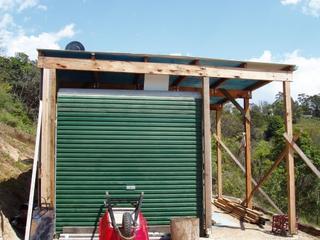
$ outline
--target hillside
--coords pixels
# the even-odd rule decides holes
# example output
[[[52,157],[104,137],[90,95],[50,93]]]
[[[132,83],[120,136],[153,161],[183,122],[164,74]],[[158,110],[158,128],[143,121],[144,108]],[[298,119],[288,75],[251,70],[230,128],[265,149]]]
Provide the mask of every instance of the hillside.
[[[33,136],[15,129],[0,122],[0,201],[0,214],[2,217],[0,226],[3,226],[3,229],[0,229],[0,235],[5,239],[14,239],[14,232],[9,224],[9,220],[15,217],[19,212],[20,207],[28,201],[29,188],[31,172],[30,169],[32,164],[33,152]],[[16,228],[18,236],[21,236],[24,229]]]

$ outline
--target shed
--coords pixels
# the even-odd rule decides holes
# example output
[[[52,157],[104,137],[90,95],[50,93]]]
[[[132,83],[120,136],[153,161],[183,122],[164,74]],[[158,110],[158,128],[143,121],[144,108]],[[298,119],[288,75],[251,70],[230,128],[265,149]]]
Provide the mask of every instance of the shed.
[[[168,226],[171,218],[179,216],[194,216],[200,218],[200,227],[203,234],[209,234],[211,227],[212,177],[211,154],[211,134],[210,111],[216,111],[217,123],[217,139],[221,140],[220,122],[222,105],[231,100],[244,115],[244,124],[246,135],[246,195],[248,199],[252,190],[251,177],[250,133],[250,119],[249,102],[253,91],[273,81],[283,83],[286,106],[286,123],[288,136],[292,138],[292,118],[290,96],[290,84],[295,67],[291,65],[262,63],[205,58],[164,55],[117,53],[39,49],[38,65],[42,70],[42,99],[43,109],[41,141],[41,194],[42,204],[46,204],[55,211],[55,232],[59,234],[68,228],[95,228],[103,209],[104,196],[106,191],[117,196],[131,196],[140,192],[145,192],[143,211],[151,228],[163,228]],[[289,169],[288,182],[290,230],[295,231],[295,211],[293,157],[292,151],[287,151],[287,155]],[[222,194],[221,163],[221,145],[218,141],[216,158],[218,169],[218,194]],[[234,99],[244,99],[244,108]],[[249,199],[247,206],[252,208],[252,203]]]

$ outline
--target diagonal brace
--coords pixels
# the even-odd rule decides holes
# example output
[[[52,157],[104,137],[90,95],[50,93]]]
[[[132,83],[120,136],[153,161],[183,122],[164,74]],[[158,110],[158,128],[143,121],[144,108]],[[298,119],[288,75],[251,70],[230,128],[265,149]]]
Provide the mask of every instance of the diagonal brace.
[[[232,159],[240,168],[243,172],[245,172],[245,168],[243,166],[240,162],[229,149],[216,134],[213,134],[213,135],[218,142],[224,149],[229,155]],[[283,213],[280,208],[276,205],[268,195],[259,187],[258,189],[259,191],[266,199],[279,213],[283,214]],[[254,185],[256,186],[257,184],[257,182],[252,178],[251,180]]]
[[[313,163],[304,153],[295,142],[295,140],[289,137],[290,136],[286,133],[283,134],[283,135],[291,148],[296,151],[296,152],[308,166],[319,179],[320,177],[320,172]]]

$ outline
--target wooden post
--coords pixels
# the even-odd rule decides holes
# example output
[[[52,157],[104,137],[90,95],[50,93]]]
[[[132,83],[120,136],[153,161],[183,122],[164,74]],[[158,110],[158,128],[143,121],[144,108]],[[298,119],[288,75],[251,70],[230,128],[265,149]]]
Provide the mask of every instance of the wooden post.
[[[252,190],[252,183],[251,164],[251,132],[250,113],[249,98],[245,97],[247,98],[244,98],[244,112],[245,118],[244,116],[245,134],[245,159],[246,179],[246,199],[249,199],[250,194]],[[251,198],[248,202],[247,200],[247,206],[248,208],[252,208],[252,200]]]
[[[211,152],[211,135],[210,112],[210,88],[209,83],[210,85],[209,77],[203,77],[202,83],[202,87],[203,93],[202,91],[203,103],[203,151],[204,173],[204,198],[205,220],[205,230],[207,235],[211,235],[211,230],[212,222],[211,218],[212,214],[211,210],[212,204],[212,175]]]
[[[288,199],[288,212],[289,226],[289,230],[290,234],[297,234],[296,221],[296,217],[295,194],[295,185],[294,162],[294,150],[290,147],[290,143],[286,141],[287,148],[288,150],[286,155],[287,163],[287,173]],[[293,136],[292,121],[292,110],[291,99],[290,86],[290,82],[283,82],[283,90],[285,114],[285,126],[287,135],[291,140]]]
[[[220,143],[217,140],[216,143],[216,154],[217,172],[217,192],[218,198],[222,198],[222,151]],[[221,132],[221,121],[222,111],[222,107],[216,110],[216,134],[219,139],[222,139]]]
[[[54,194],[55,178],[54,174],[55,164],[55,131],[56,109],[56,69],[44,69],[43,72],[42,97],[43,107],[42,130],[41,135],[41,199],[44,203],[49,204],[50,208],[54,206]]]

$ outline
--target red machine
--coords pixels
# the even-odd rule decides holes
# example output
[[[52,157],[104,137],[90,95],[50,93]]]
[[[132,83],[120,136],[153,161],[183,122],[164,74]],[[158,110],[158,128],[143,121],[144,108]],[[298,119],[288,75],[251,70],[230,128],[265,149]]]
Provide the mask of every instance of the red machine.
[[[99,228],[99,239],[102,240],[149,240],[147,222],[144,217],[141,211],[141,206],[143,198],[143,192],[137,200],[132,199],[116,198],[111,198],[107,191],[106,196],[105,206],[107,210],[103,217],[100,219]],[[130,203],[134,208],[113,208],[120,203]]]

